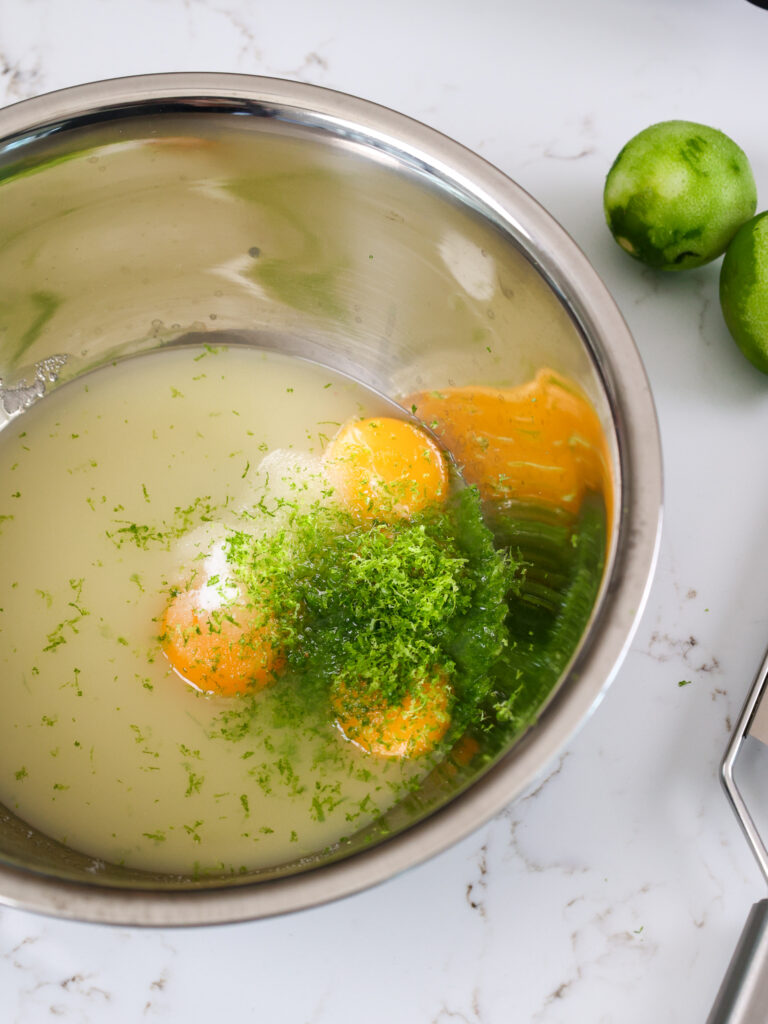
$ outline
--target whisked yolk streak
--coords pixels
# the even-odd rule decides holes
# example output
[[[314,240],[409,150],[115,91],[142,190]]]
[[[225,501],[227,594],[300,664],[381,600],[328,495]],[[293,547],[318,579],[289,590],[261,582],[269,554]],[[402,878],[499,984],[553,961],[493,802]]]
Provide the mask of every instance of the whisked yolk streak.
[[[612,499],[610,461],[606,439],[596,412],[576,384],[547,368],[540,370],[532,381],[513,388],[470,386],[412,394],[407,399],[453,455],[466,482],[477,485],[484,500],[513,499],[557,506],[576,513],[587,489],[603,494],[610,524]]]
[[[342,682],[337,685],[332,697],[337,726],[345,737],[367,752],[381,757],[396,758],[415,758],[430,752],[444,737],[451,723],[452,690],[445,675],[440,673],[422,682],[405,696],[399,704],[387,705],[376,691],[362,684],[354,687]]]
[[[272,682],[284,666],[285,659],[276,639],[276,622],[261,609],[249,604],[242,590],[236,587],[236,593],[223,595],[210,585],[177,591],[166,608],[162,620],[161,644],[171,666],[186,682],[205,693],[229,697],[256,692]]]
[[[448,465],[441,449],[426,432],[410,422],[389,417],[381,417],[351,421],[344,425],[330,443],[324,455],[324,466],[340,501],[353,514],[363,519],[377,519],[390,522],[403,518],[408,519],[432,505],[443,503],[448,496],[449,484]]]

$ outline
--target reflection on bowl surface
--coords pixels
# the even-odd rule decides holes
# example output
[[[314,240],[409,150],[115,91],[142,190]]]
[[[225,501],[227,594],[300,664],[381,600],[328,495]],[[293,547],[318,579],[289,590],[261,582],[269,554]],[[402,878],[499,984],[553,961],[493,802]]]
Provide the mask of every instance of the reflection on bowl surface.
[[[478,824],[530,783],[599,697],[627,640],[653,564],[658,520],[658,456],[653,411],[631,341],[600,285],[556,225],[511,183],[448,141],[387,111],[308,87],[223,76],[163,76],[72,90],[10,109],[0,172],[0,226],[8,243],[0,254],[0,659],[4,712],[0,735],[0,895],[43,910],[94,919],[168,923],[261,916],[343,895],[425,857]],[[593,302],[625,366],[612,365]],[[521,224],[501,213],[491,188],[516,205]]]

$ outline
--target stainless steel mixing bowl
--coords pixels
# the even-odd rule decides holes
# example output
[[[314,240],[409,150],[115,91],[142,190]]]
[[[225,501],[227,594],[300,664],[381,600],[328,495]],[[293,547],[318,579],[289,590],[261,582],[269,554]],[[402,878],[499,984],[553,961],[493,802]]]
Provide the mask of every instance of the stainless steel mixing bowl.
[[[609,438],[616,503],[604,580],[590,623],[570,664],[534,724],[471,780],[433,779],[413,808],[394,810],[389,838],[378,843],[351,842],[341,852],[235,879],[170,878],[93,862],[32,829],[9,810],[0,809],[0,900],[10,905],[91,921],[173,925],[253,919],[318,904],[363,889],[433,855],[472,831],[531,786],[597,703],[616,672],[644,603],[657,551],[661,502],[659,441],[652,399],[637,351],[615,304],[577,246],[540,206],[503,174],[457,144],[416,122],[360,99],[296,83],[240,76],[179,74],[118,80],[78,87],[23,102],[0,112],[0,426],[59,383],[110,360],[194,337],[251,342],[318,359],[392,395],[453,384],[519,384],[545,364],[577,380],[592,399]]]

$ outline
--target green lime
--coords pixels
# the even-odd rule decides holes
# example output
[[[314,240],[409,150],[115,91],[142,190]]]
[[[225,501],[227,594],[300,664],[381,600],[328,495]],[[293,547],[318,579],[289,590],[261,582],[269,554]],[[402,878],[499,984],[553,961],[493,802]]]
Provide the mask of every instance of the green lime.
[[[746,357],[761,371],[768,374],[768,212],[763,212],[749,221],[740,228],[727,249],[720,275],[720,301],[725,320],[731,334]]]
[[[686,121],[667,121],[650,126],[631,139],[620,152],[607,176],[604,193],[604,207],[608,225],[617,242],[634,257],[653,267],[666,270],[677,270],[700,266],[722,254],[739,227],[755,213],[757,199],[754,178],[746,155],[728,136],[713,128]]]

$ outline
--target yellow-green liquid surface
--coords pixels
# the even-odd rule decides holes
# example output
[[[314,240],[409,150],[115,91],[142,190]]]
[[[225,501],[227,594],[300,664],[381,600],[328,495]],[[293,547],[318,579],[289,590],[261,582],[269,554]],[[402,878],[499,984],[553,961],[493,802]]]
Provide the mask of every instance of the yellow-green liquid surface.
[[[200,694],[178,677],[164,656],[157,636],[170,588],[183,582],[200,557],[214,552],[223,527],[268,496],[309,502],[316,491],[316,462],[326,441],[351,416],[381,414],[383,400],[349,379],[306,361],[235,347],[167,350],[106,367],[61,387],[7,426],[0,437],[0,800],[40,831],[95,858],[132,867],[175,873],[235,872],[273,866],[324,850],[368,823],[399,799],[408,784],[430,767],[425,759],[406,765],[369,756],[345,740],[330,720],[303,728],[276,725],[264,714],[241,737],[222,736],[237,700]],[[149,526],[165,539],[145,544],[133,526]],[[254,699],[269,702],[269,689]]]

